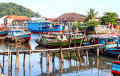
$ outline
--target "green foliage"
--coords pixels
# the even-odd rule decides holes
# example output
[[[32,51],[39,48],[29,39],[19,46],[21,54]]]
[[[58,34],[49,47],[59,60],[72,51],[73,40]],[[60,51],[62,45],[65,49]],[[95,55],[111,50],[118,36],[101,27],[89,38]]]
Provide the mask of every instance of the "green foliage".
[[[72,25],[74,30],[75,29],[78,28],[78,29],[82,29],[83,27],[80,22],[79,20],[77,23],[73,23]]]
[[[87,11],[87,16],[85,18],[85,22],[89,21],[90,20],[95,20],[96,16],[98,12],[93,12],[96,10],[91,8],[89,9],[91,10]]]
[[[53,21],[51,24],[52,25],[54,25]]]
[[[20,5],[18,5],[15,3],[0,3],[0,17],[2,17],[8,15],[22,15],[26,16],[30,18],[31,17],[40,17],[39,13],[37,11],[36,13],[31,10]]]
[[[114,25],[117,25],[118,24],[117,20],[118,16],[116,13],[108,12],[104,12],[104,16],[100,19],[102,20],[101,24],[104,25],[108,25],[109,22]]]
[[[93,21],[91,20],[86,22],[86,26],[96,26],[100,23],[97,21]]]

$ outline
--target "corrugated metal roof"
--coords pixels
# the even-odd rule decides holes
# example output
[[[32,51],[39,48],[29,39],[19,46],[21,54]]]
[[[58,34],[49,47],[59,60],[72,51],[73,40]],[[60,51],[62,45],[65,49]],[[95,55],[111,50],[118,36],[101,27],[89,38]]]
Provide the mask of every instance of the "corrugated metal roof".
[[[51,22],[43,19],[35,19],[34,22],[40,22],[38,23],[43,22]]]

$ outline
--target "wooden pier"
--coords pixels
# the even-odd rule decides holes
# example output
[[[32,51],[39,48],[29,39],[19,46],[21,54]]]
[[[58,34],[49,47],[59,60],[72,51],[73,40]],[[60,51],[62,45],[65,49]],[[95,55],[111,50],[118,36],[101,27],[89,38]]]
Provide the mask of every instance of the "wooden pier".
[[[87,58],[88,56],[89,51],[90,53],[90,49],[97,48],[97,57],[99,57],[99,55],[100,47],[104,47],[104,45],[100,44],[95,44],[97,45],[93,45],[85,46],[77,47],[63,48],[52,49],[48,49],[34,50],[19,50],[13,51],[9,50],[9,46],[8,49],[8,51],[0,51],[0,55],[4,55],[2,56],[7,55],[8,55],[8,70],[11,71],[12,65],[12,55],[16,55],[16,69],[19,70],[19,54],[24,54],[23,65],[24,67],[25,65],[25,54],[29,54],[30,55],[29,58],[29,68],[31,68],[31,54],[34,53],[41,53],[40,63],[41,62],[42,64],[42,58],[43,60],[42,56],[43,58],[43,53],[46,53],[47,59],[46,58],[47,62],[47,65],[49,65],[49,61],[50,53],[53,53],[52,60],[53,63],[54,61],[54,57],[55,57],[54,53],[59,53],[60,55],[60,60],[62,64],[64,61],[64,52],[69,52],[69,58],[71,58],[71,52],[76,52],[76,61],[79,57],[79,61],[81,61],[81,52],[84,51],[86,52]],[[2,67],[1,69],[3,70]]]

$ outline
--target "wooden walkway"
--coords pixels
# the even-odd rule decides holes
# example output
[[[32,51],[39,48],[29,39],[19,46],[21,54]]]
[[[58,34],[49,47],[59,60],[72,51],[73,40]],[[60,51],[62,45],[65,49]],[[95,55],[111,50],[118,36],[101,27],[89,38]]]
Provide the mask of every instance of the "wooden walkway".
[[[17,68],[15,69],[19,69],[19,54],[24,54],[23,65],[25,65],[25,54],[30,54],[29,57],[29,66],[31,69],[31,54],[34,53],[41,53],[40,63],[41,62],[42,64],[42,58],[43,60],[42,56],[43,58],[43,53],[46,53],[47,57],[46,56],[47,60],[46,58],[47,62],[47,65],[49,65],[49,59],[50,53],[53,53],[52,60],[52,62],[54,62],[55,54],[54,53],[58,52],[60,55],[60,60],[62,64],[64,61],[64,52],[69,52],[70,55],[69,55],[71,58],[71,52],[76,52],[76,59],[80,58],[79,59],[81,62],[81,53],[82,51],[86,51],[87,58],[88,56],[89,49],[97,48],[97,57],[99,57],[99,53],[100,47],[104,47],[104,45],[100,44],[95,44],[97,45],[93,45],[85,46],[77,47],[63,48],[52,49],[48,49],[34,50],[23,50],[25,51],[21,50],[13,51],[9,50],[9,46],[8,49],[8,51],[0,51],[0,55],[4,55],[2,56],[7,55],[8,55],[8,70],[11,71],[12,63],[12,55],[16,55],[16,66]]]

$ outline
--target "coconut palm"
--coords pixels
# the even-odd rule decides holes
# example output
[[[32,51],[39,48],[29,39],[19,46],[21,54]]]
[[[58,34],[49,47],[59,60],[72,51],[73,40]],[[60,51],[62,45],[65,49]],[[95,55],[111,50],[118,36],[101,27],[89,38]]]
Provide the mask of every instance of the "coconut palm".
[[[85,22],[89,21],[90,20],[95,20],[96,16],[98,12],[93,12],[96,10],[91,8],[89,9],[91,10],[87,11],[87,15],[88,14],[85,18]]]

